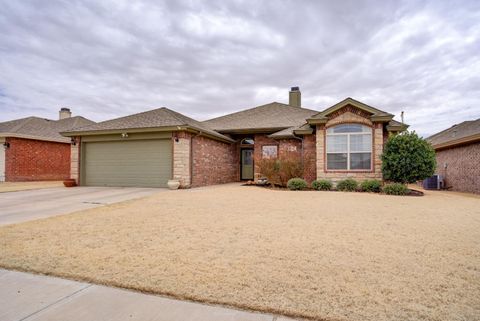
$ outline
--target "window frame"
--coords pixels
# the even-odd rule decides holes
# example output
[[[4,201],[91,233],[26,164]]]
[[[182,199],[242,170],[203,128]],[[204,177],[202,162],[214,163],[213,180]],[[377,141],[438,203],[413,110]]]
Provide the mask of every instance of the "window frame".
[[[350,122],[348,123],[343,123],[337,124],[324,128],[324,170],[327,172],[373,172],[374,170],[373,164],[374,158],[374,127],[365,124],[359,123]],[[351,151],[350,139],[351,135],[371,135],[371,147],[369,151],[364,150],[360,151]],[[347,136],[347,147],[346,151],[338,152],[328,152],[328,136]],[[367,169],[351,169],[351,154],[362,154],[365,153],[370,153],[370,167]],[[328,154],[344,154],[347,154],[347,169],[328,169]],[[368,132],[356,132],[334,133],[328,133],[328,130],[341,125],[360,125],[370,129]]]

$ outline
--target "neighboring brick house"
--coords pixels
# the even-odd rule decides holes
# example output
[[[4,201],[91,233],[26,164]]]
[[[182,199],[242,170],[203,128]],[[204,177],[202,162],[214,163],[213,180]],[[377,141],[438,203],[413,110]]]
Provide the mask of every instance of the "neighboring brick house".
[[[436,152],[437,167],[436,174],[443,176],[445,188],[456,191],[475,193],[480,193],[480,119],[470,121],[466,121],[451,127],[427,138],[434,148]]]
[[[4,122],[0,124],[0,181],[8,181],[12,182],[25,181],[54,180],[62,180],[70,177],[70,139],[59,134],[59,132],[67,130],[80,126],[84,126],[93,122],[79,116],[71,117],[70,109],[62,108],[60,112],[60,120],[52,120],[35,117],[31,117]]]
[[[304,178],[310,182],[318,178],[327,178],[334,181],[347,177],[353,177],[360,180],[368,178],[381,178],[381,155],[384,143],[389,134],[405,130],[407,126],[393,120],[393,115],[349,98],[321,112],[301,107],[301,95],[298,87],[292,87],[289,98],[289,105],[275,102],[200,122],[166,108],[161,108],[95,124],[63,133],[77,142],[72,147],[71,177],[77,180],[80,185],[143,186],[165,186],[170,179],[179,180],[182,187],[192,187],[254,179],[261,177],[257,164],[259,160],[265,157],[283,158],[288,156],[296,158],[303,163]]]

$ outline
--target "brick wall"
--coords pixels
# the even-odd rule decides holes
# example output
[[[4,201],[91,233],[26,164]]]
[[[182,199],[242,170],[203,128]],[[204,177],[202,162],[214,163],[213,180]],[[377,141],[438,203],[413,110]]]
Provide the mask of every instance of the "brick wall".
[[[180,186],[184,188],[191,186],[191,175],[190,160],[191,142],[192,134],[185,132],[172,132],[173,156],[173,180],[180,180]]]
[[[6,138],[10,146],[5,152],[5,171],[6,181],[28,181],[51,180],[62,180],[70,177],[70,144],[27,139],[15,138]]]
[[[225,143],[201,136],[194,136],[192,139],[193,165],[192,172],[192,186],[194,187],[233,182],[238,181],[239,175],[239,156],[235,144],[231,144]]]
[[[480,142],[436,151],[437,167],[436,173],[445,177],[445,186],[450,188],[455,191],[475,193],[480,193]],[[445,168],[445,163],[447,164],[447,168]]]
[[[278,140],[270,138],[265,134],[256,134],[254,137],[255,141],[254,150],[254,163],[257,164],[262,158],[262,146],[269,145],[274,145],[278,146],[278,157],[282,158],[287,157],[296,157],[301,162],[303,154],[304,177],[303,178],[309,182],[315,180],[316,176],[316,155],[315,151],[316,147],[315,140],[315,135],[306,135],[303,141],[303,152],[302,149],[302,141],[298,139],[278,139]],[[259,179],[259,170],[257,166],[255,166],[255,178]]]

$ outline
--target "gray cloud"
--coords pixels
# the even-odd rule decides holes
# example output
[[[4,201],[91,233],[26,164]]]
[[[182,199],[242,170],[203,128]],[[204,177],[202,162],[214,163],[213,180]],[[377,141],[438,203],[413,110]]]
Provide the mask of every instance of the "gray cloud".
[[[321,110],[349,96],[398,115],[403,110],[410,127],[423,135],[428,135],[459,122],[480,117],[480,3],[476,1],[462,1],[461,5],[445,1],[339,1],[335,2],[307,1],[169,1],[47,1],[6,1],[0,1],[0,121],[32,115],[54,118],[59,107],[70,106],[73,112],[98,121],[162,106],[166,106],[198,119],[203,119],[274,101],[287,101],[287,89],[295,84],[301,87],[304,106]]]

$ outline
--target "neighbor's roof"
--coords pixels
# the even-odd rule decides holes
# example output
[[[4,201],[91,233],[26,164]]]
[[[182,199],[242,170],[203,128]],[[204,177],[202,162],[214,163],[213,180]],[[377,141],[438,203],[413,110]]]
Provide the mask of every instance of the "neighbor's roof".
[[[267,131],[284,129],[304,124],[306,119],[319,112],[317,111],[293,106],[276,102],[273,102],[268,104],[241,111],[212,119],[202,122],[204,124],[217,131],[227,133],[245,132],[251,130],[259,131],[263,130]]]
[[[449,128],[431,136],[426,139],[429,141],[435,149],[438,149],[471,142],[480,141],[480,117],[479,119],[470,121],[465,121],[459,124],[457,124]]]
[[[93,124],[88,126],[77,128],[73,130],[62,133],[66,136],[85,135],[98,134],[108,132],[125,130],[156,129],[167,129],[171,130],[188,129],[196,130],[215,138],[226,141],[233,142],[231,138],[216,132],[200,122],[164,107],[156,109],[123,117],[122,117]]]
[[[95,122],[80,116],[71,117],[59,120],[52,120],[31,116],[33,117],[29,117],[0,123],[0,137],[14,137],[32,139],[61,142],[69,142],[70,140],[60,134],[60,132],[73,129],[77,127],[89,125]]]

